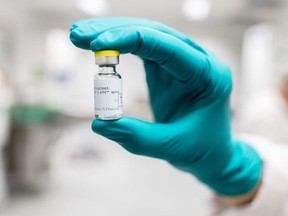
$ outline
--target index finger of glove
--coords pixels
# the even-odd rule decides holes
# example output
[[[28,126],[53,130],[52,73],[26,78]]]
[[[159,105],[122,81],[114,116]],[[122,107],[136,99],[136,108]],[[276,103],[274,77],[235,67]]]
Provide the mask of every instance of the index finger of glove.
[[[171,74],[180,81],[187,82],[196,82],[199,87],[207,84],[207,78],[209,78],[210,66],[208,57],[201,52],[175,37],[170,35],[150,28],[138,27],[131,26],[133,27],[127,27],[117,28],[105,31],[93,40],[90,45],[90,49],[94,51],[109,49],[114,49],[118,50],[122,53],[131,53],[138,56],[143,59],[151,61],[156,63]]]
[[[97,18],[80,21],[73,24],[70,29],[70,39],[73,43],[75,45],[80,48],[85,49],[90,49],[90,45],[91,41],[95,39],[99,35],[108,30],[111,30],[115,28],[124,27],[130,27],[135,26],[149,28],[154,29],[159,31],[173,36],[193,47],[199,51],[206,53],[205,50],[198,45],[189,38],[183,34],[169,27],[158,22],[152,21],[145,19],[136,18],[120,17],[110,17],[106,18]]]

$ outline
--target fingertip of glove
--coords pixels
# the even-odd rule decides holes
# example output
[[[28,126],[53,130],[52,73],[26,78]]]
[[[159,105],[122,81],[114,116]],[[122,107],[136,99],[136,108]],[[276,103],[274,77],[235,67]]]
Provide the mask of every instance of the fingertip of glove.
[[[117,126],[121,120],[121,119],[110,120],[106,120],[94,119],[91,126],[92,130],[96,133],[100,133],[104,131],[106,131],[113,128],[117,127]]]
[[[119,142],[120,142],[124,140],[131,139],[135,134],[135,130],[133,122],[134,122],[131,118],[127,117],[122,117],[121,119],[113,120],[103,120],[95,119],[92,123],[91,127],[94,133],[96,133],[114,141]]]
[[[131,134],[135,132],[135,127],[137,131],[139,127],[143,127],[147,124],[146,123],[138,119],[133,118],[125,116],[119,119],[113,120],[103,120],[95,119],[92,123],[91,127],[94,132],[100,134],[104,134],[123,133],[121,134],[125,133],[126,135]]]
[[[89,43],[88,43],[83,39],[82,39],[81,35],[77,30],[77,29],[70,31],[70,33],[69,38],[72,43],[77,47],[83,49],[90,50]]]
[[[81,36],[77,30],[77,28],[76,26],[73,30],[71,26],[70,33],[70,39],[73,38],[81,38]]]
[[[107,126],[107,123],[110,123],[110,121],[108,122],[103,120],[95,119],[94,119],[91,126],[92,130],[97,133],[100,129],[101,131],[101,128]]]
[[[71,25],[73,26],[70,27],[70,32],[71,32],[77,28],[79,26],[75,23]]]

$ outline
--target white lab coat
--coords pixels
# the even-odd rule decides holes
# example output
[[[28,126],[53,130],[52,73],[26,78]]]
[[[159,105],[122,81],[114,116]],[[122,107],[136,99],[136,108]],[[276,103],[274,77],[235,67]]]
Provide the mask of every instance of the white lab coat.
[[[270,86],[272,87],[264,89],[260,92],[258,92],[246,97],[246,99],[241,106],[237,109],[234,127],[235,132],[240,133],[250,133],[273,140],[273,141],[282,142],[288,143],[288,104],[281,95],[279,87],[275,86]]]
[[[221,212],[213,215],[219,216],[262,216],[288,216],[288,149],[287,145],[279,143],[274,143],[265,139],[256,137],[243,136],[241,139],[251,144],[260,154],[264,160],[264,166],[263,183],[257,195],[253,201],[249,204],[237,208],[233,207],[221,206]],[[215,211],[219,210],[219,206],[215,206]]]

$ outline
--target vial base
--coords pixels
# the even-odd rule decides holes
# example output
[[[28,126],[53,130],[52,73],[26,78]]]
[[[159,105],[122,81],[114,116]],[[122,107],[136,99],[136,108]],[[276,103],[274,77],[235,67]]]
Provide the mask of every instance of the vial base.
[[[97,115],[96,113],[95,117],[96,119],[105,120],[115,120],[119,119],[124,115],[120,114],[112,115],[107,116],[109,115]]]

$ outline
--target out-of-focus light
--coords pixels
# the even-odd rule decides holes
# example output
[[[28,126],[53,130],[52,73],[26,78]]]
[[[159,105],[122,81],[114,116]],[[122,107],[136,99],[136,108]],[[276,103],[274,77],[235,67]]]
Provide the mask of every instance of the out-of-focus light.
[[[183,2],[182,9],[183,13],[186,18],[193,21],[200,21],[206,19],[209,15],[211,11],[211,1],[209,0],[186,0]]]
[[[78,8],[82,11],[89,15],[94,16],[101,16],[105,15],[108,11],[109,6],[107,1],[105,0],[76,0],[75,3]]]

